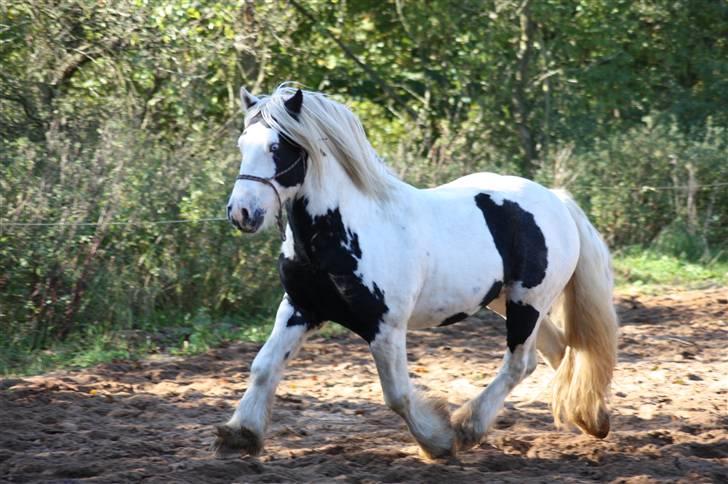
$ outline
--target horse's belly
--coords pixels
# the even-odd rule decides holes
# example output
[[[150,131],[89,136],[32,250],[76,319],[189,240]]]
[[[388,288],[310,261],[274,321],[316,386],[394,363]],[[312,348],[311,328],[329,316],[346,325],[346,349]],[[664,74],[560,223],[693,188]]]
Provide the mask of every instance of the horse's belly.
[[[489,243],[484,237],[479,242],[478,251],[464,243],[457,247],[450,246],[451,250],[449,256],[440,260],[424,282],[408,325],[412,329],[452,324],[476,312],[500,294],[502,287],[502,262],[496,250],[488,250]]]
[[[411,329],[415,329],[426,328],[436,326],[445,326],[462,320],[478,311],[480,307],[480,298],[476,297],[468,297],[464,294],[449,301],[429,301],[415,308],[407,326]]]

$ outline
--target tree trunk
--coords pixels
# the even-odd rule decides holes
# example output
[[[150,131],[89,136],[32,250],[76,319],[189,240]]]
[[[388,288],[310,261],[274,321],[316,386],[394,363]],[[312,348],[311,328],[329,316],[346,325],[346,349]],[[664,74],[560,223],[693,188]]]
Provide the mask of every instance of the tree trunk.
[[[531,0],[525,0],[521,7],[519,16],[520,24],[520,31],[519,48],[517,54],[517,68],[515,72],[515,79],[512,99],[518,139],[522,149],[522,168],[524,176],[531,176],[534,166],[534,162],[538,156],[532,133],[529,126],[530,108],[526,92],[529,80],[529,67],[532,60],[535,24],[531,16]]]

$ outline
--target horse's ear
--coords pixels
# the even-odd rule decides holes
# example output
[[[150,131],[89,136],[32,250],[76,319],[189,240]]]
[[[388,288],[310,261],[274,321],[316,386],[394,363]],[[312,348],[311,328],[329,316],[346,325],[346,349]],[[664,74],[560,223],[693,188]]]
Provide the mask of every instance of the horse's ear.
[[[240,92],[240,99],[242,107],[244,112],[246,112],[258,103],[259,99],[253,95],[248,92],[245,87],[241,87]]]
[[[284,102],[285,106],[291,115],[296,119],[298,119],[298,115],[300,114],[303,100],[303,93],[300,88],[299,88],[293,96]]]

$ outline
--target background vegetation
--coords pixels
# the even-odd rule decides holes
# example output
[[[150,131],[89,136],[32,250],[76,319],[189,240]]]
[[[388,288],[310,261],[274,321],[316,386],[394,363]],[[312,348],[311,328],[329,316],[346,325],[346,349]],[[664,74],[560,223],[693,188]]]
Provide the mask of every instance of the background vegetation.
[[[286,79],[338,97],[360,115],[378,152],[403,178],[419,186],[431,186],[468,172],[487,170],[517,174],[571,190],[621,257],[616,268],[627,281],[673,283],[689,280],[726,282],[725,250],[728,233],[728,3],[712,0],[431,0],[160,1],[0,0],[0,372],[37,370],[61,360],[80,364],[159,346],[159,337],[184,351],[219,341],[223,334],[258,339],[267,328],[254,325],[269,317],[279,293],[273,257],[278,245],[274,237],[242,238],[224,222],[200,220],[221,216],[240,157],[234,144],[242,123],[236,96],[240,84],[264,94]],[[57,223],[61,225],[21,225],[17,223]]]

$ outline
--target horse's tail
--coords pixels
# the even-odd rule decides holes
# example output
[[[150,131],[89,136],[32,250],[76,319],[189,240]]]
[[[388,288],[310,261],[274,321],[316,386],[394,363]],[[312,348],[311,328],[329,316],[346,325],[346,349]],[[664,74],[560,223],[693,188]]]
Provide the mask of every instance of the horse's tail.
[[[555,375],[552,400],[552,408],[556,424],[571,422],[586,432],[599,438],[608,436],[610,425],[606,403],[617,357],[617,344],[618,322],[612,299],[613,282],[608,249],[600,235],[574,200],[564,191],[554,191],[567,207],[578,229],[581,249],[575,271],[565,289],[562,300],[565,339],[567,346],[565,355]]]

